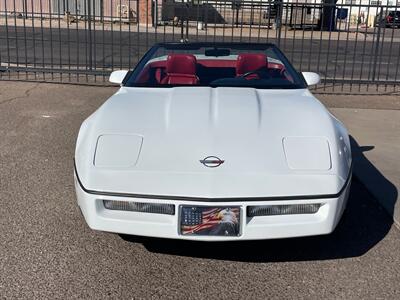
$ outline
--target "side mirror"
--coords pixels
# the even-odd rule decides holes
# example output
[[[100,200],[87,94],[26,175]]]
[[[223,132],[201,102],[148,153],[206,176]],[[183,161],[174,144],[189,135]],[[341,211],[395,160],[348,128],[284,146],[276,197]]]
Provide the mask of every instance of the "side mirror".
[[[302,74],[308,86],[316,85],[320,83],[321,79],[321,76],[320,78],[319,74],[312,72],[302,72]]]
[[[124,79],[128,73],[128,71],[126,70],[117,70],[119,71],[114,71],[110,74],[109,81],[110,82],[116,84],[121,85]]]

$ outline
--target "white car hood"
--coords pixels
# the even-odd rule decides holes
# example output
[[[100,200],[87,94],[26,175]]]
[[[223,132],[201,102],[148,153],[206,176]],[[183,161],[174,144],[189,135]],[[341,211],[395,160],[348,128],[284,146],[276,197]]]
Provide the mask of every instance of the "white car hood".
[[[308,90],[258,90],[251,88],[219,88],[197,87],[161,88],[129,88],[123,87],[97,111],[83,123],[78,139],[75,158],[77,173],[81,183],[87,190],[131,194],[216,198],[233,197],[268,197],[335,194],[342,188],[348,174],[350,159],[345,167],[340,162],[337,132],[334,119],[319,101],[314,98]],[[329,162],[325,158],[314,157],[318,160],[324,160],[320,169],[317,165],[309,169],[296,169],[291,166],[284,150],[285,140],[293,137],[317,139],[320,146],[326,144]],[[209,156],[216,156],[225,162],[217,168],[207,168],[199,161]],[[295,147],[290,139],[291,148]],[[289,152],[296,153],[292,148]]]

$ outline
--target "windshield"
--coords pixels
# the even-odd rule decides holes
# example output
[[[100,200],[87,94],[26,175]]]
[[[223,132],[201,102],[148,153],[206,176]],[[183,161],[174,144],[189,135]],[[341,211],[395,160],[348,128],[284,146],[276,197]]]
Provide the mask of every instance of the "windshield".
[[[304,80],[294,69],[285,57],[273,44],[241,44],[223,43],[219,44],[205,43],[187,44],[159,44],[150,49],[126,81],[124,86],[133,87],[150,87],[165,88],[178,86],[249,87],[264,89],[297,89],[306,87]]]

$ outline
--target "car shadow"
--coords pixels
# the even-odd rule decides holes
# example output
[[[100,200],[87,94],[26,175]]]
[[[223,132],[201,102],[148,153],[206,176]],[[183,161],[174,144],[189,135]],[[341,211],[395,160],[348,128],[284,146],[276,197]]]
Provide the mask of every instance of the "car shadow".
[[[120,235],[125,241],[141,244],[150,252],[181,256],[245,262],[270,262],[324,260],[357,257],[366,253],[384,238],[393,224],[392,217],[378,203],[354,175],[348,205],[339,224],[334,232],[329,235],[287,239],[235,242],[200,242],[151,238],[126,235]],[[371,150],[374,146],[359,146],[355,140],[351,138],[355,164],[363,164],[364,168],[367,167],[372,176],[379,176],[381,181],[385,181],[393,204],[397,198],[397,188],[382,175],[364,155],[363,151]]]
[[[398,196],[398,191],[395,185],[389,180],[376,168],[372,162],[365,157],[364,153],[373,150],[375,146],[360,146],[354,138],[350,135],[350,140],[352,149],[353,161],[355,167],[353,173],[358,174],[362,180],[363,184],[369,187],[371,194],[377,197],[383,198],[379,203],[385,208],[391,219],[393,219],[395,206]]]

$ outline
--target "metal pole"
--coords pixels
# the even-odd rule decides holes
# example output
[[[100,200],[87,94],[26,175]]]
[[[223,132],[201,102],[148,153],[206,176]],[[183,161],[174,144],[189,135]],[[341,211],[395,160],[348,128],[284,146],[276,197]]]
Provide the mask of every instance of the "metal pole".
[[[27,2],[27,0],[24,0],[23,6],[24,4],[23,12],[24,10],[24,16],[22,16],[26,19],[28,15]]]
[[[154,0],[156,1],[153,1],[154,6],[154,10],[153,25],[155,29],[157,29],[158,21],[158,0]]]
[[[93,65],[92,48],[92,27],[91,20],[92,22],[91,7],[91,1],[93,0],[87,0],[88,2],[87,6],[88,10],[87,14],[88,24],[88,37],[89,55],[89,70],[92,70],[93,68],[92,63]]]
[[[184,22],[183,17],[180,21],[181,25],[181,42],[184,42]]]
[[[372,81],[374,82],[376,78],[376,70],[378,57],[379,51],[379,47],[381,31],[381,24],[379,21],[377,32],[376,42],[375,46],[374,55],[374,59],[372,73]],[[381,10],[379,14],[379,20],[381,20],[382,19],[383,9],[382,7]]]
[[[236,10],[236,28],[238,28],[239,22],[239,8],[237,5]]]
[[[279,47],[280,47],[281,35],[281,31],[282,25],[281,27],[282,22],[283,10],[283,2],[280,0],[281,1],[277,1],[277,11],[275,24],[276,24],[277,45]]]

